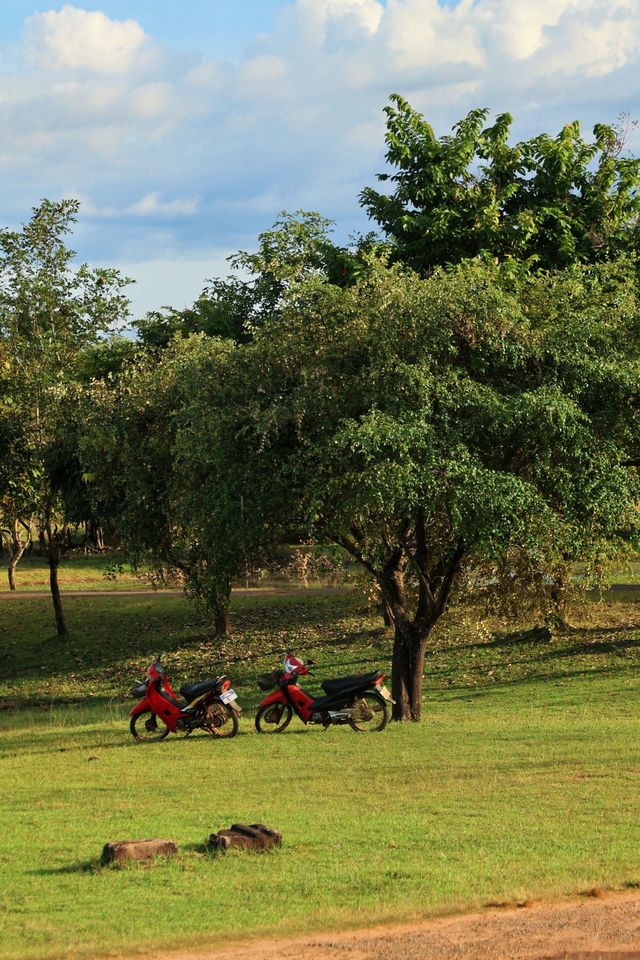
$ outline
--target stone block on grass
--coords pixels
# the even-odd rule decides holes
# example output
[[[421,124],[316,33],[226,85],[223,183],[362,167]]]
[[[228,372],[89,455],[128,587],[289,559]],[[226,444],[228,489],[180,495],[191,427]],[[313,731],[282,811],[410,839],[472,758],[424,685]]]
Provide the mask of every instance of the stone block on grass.
[[[126,841],[120,841],[104,844],[101,861],[102,865],[113,863],[121,863],[129,860],[146,861],[159,857],[171,857],[177,855],[177,846],[173,841],[164,839],[147,839],[149,840]]]
[[[243,825],[235,823],[227,830],[222,830],[209,836],[206,846],[211,851],[225,851],[229,849],[243,849],[264,851],[280,844],[282,840],[281,834],[277,831],[262,824]]]

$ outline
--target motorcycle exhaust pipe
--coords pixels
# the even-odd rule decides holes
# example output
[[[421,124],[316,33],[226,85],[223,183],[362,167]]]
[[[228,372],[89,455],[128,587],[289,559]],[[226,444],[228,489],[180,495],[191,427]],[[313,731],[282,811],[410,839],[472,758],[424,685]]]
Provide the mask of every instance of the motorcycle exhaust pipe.
[[[353,715],[353,710],[342,710],[340,711],[328,711],[328,715],[331,720],[335,722],[339,720],[348,721]]]

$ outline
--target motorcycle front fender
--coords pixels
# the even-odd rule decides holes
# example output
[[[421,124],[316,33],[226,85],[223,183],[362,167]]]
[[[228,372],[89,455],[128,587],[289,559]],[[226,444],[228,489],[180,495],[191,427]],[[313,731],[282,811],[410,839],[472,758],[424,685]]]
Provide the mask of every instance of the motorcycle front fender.
[[[133,717],[139,714],[148,709],[153,709],[147,697],[142,700],[137,702],[130,712],[130,717]]]
[[[287,698],[281,690],[277,689],[262,700],[258,707],[258,709],[277,703],[289,704]]]

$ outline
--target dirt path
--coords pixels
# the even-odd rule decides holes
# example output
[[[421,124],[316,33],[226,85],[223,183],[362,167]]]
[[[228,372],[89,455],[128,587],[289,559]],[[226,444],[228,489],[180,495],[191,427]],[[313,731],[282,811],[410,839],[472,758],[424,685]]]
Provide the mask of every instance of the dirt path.
[[[234,587],[232,595],[249,596],[262,596],[269,597],[276,596],[289,597],[298,595],[319,596],[334,594],[338,592],[349,592],[352,588],[348,586],[294,587],[285,586],[281,587]],[[113,597],[139,597],[184,595],[184,591],[180,589],[139,589],[105,590],[101,589],[87,590],[66,590],[62,587],[61,592],[63,599],[70,598]],[[24,589],[15,591],[0,591],[0,600],[41,599],[51,599],[51,593],[47,590],[33,590]]]
[[[288,597],[296,595],[321,596],[348,592],[354,588],[348,585],[329,585],[316,587],[292,586],[233,587],[232,595],[249,596],[279,596]],[[63,598],[86,597],[100,596],[101,597],[162,596],[181,595],[185,593],[182,589],[135,589],[107,590],[100,588],[83,590],[79,589],[67,590],[62,587],[61,592]],[[24,588],[14,591],[0,590],[0,600],[40,599],[51,598],[50,590]],[[610,591],[640,592],[640,583],[631,584],[615,584],[610,587]]]
[[[593,897],[583,897],[561,902],[542,902],[506,909],[491,910],[457,917],[394,927],[379,927],[345,933],[308,936],[285,940],[257,941],[224,947],[169,953],[165,951],[148,953],[144,960],[299,960],[309,958],[316,960],[640,960],[640,894],[636,891]]]

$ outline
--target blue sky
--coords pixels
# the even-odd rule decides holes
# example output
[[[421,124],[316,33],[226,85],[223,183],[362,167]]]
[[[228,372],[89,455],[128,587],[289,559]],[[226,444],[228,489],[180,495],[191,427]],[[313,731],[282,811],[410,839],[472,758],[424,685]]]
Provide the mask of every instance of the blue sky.
[[[258,232],[269,227],[281,210],[314,209],[335,220],[339,239],[368,226],[356,199],[363,186],[373,183],[384,162],[383,108],[390,92],[401,92],[441,133],[477,105],[514,114],[514,136],[558,131],[564,122],[579,118],[587,133],[596,121],[613,122],[621,112],[640,117],[640,0],[460,0],[456,3],[433,0],[170,0],[75,0],[69,3],[28,0],[3,0],[0,6],[0,225],[16,226],[42,197],[77,196],[83,205],[73,243],[82,260],[120,267],[138,281],[131,293],[135,315],[167,303],[181,308],[194,300],[207,278],[227,271],[225,258],[238,248],[253,249]],[[638,127],[630,130],[629,149],[640,152]]]
[[[98,0],[76,4],[85,11],[102,11],[110,18],[118,20],[136,19],[159,41],[171,47],[195,50],[201,53],[233,60],[240,59],[257,33],[267,32],[272,28],[274,12],[283,5],[281,0],[160,0]],[[19,41],[25,18],[36,12],[59,11],[66,3],[61,1],[35,3],[31,0],[4,0],[0,17],[2,25],[2,40]]]

